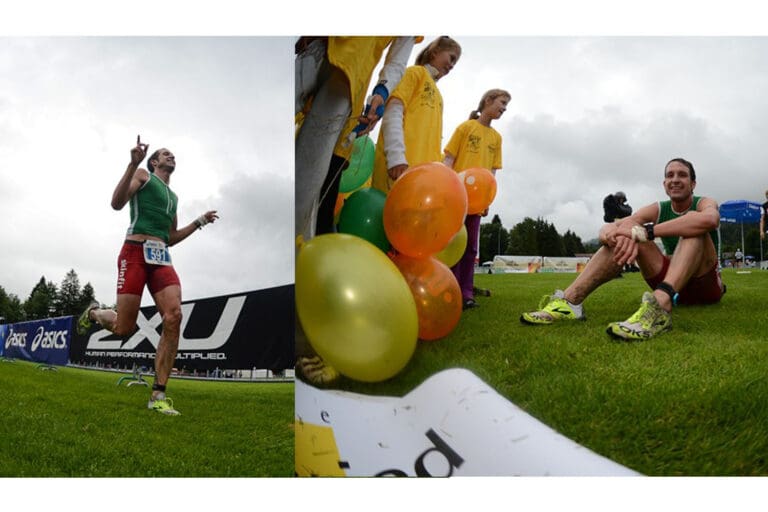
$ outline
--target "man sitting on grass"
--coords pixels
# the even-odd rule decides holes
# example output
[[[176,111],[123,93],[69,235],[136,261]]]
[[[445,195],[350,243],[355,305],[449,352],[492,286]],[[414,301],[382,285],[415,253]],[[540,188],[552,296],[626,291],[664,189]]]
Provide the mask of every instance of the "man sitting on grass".
[[[521,322],[531,324],[549,324],[559,320],[585,320],[582,302],[598,287],[614,278],[626,263],[637,262],[643,276],[653,291],[643,293],[640,308],[625,321],[609,323],[607,333],[616,338],[626,340],[644,340],[671,328],[671,309],[674,304],[706,304],[718,302],[725,291],[719,271],[716,244],[720,216],[717,203],[713,199],[692,195],[697,181],[692,163],[676,157],[665,166],[663,185],[669,200],[653,203],[639,209],[634,215],[603,226],[599,236],[601,246],[578,277],[565,291],[557,290],[542,303],[539,311],[522,313]],[[666,255],[662,253],[653,240],[658,236],[662,239]]]

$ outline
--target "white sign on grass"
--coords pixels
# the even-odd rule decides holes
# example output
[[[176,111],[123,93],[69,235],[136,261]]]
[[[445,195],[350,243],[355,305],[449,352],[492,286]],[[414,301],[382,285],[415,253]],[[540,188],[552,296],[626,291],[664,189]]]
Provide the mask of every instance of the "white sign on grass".
[[[370,396],[337,391],[323,391],[296,380],[296,473],[300,476],[542,476],[551,475],[586,476],[637,475],[639,474],[574,442],[537,420],[503,397],[474,374],[464,369],[449,369],[436,374],[402,398]]]

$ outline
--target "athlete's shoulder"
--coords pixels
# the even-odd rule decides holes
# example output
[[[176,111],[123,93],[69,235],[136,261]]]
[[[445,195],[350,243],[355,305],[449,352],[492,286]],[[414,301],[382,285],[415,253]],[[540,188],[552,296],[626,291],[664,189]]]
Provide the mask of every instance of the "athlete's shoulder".
[[[143,168],[138,168],[135,174],[134,173],[134,178],[138,179],[140,182],[144,183],[150,180],[151,174],[149,171]]]
[[[700,211],[704,209],[713,207],[718,208],[718,204],[716,200],[710,197],[704,196],[694,196],[694,200],[696,201],[696,210]]]

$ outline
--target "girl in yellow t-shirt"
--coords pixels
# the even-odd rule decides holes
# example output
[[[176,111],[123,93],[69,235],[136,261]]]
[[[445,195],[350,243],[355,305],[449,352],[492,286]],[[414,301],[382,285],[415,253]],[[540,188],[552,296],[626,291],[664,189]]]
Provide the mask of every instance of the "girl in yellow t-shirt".
[[[444,163],[458,172],[475,167],[487,168],[495,175],[502,165],[502,139],[500,134],[490,126],[492,121],[500,118],[506,110],[511,97],[507,91],[500,89],[492,89],[483,94],[477,109],[470,114],[469,120],[464,122],[457,127],[445,149]],[[464,309],[478,306],[474,299],[474,265],[478,250],[480,220],[488,214],[487,210],[480,214],[467,214],[465,221],[467,232],[467,247],[462,258],[452,269],[462,290],[463,304]]]
[[[443,99],[435,83],[451,71],[461,55],[461,47],[456,41],[446,35],[431,42],[418,56],[415,65],[407,68],[403,77],[388,99],[376,148],[372,186],[387,194],[395,182],[409,167],[441,160],[441,150]]]

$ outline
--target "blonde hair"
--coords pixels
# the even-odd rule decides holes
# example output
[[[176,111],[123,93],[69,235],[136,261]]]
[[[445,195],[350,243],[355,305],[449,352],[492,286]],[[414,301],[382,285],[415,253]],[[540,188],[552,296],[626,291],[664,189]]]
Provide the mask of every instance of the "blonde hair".
[[[488,100],[492,101],[496,99],[497,97],[504,96],[511,100],[511,94],[505,90],[501,89],[492,89],[485,92],[482,97],[480,101],[477,109],[471,112],[469,118],[470,120],[479,118],[481,112],[485,106]]]
[[[461,47],[458,42],[448,36],[441,36],[431,42],[420,52],[415,61],[416,65],[423,65],[428,64],[437,53],[447,50],[456,50],[460,58],[461,52]]]

